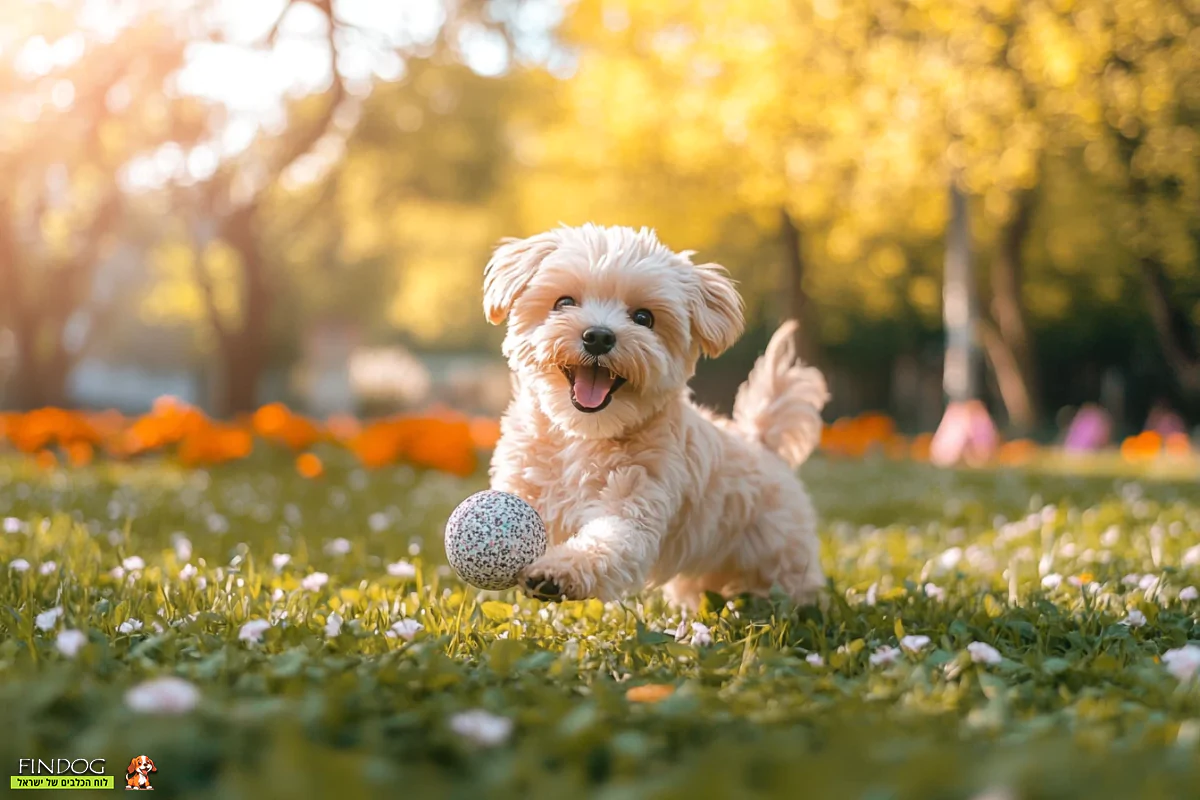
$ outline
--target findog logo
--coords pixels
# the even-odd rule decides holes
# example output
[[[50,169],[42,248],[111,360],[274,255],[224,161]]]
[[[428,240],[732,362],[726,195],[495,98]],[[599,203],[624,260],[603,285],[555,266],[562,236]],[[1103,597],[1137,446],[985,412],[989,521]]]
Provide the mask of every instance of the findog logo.
[[[131,760],[126,769],[126,790],[153,790],[151,783],[150,775],[158,771],[152,759],[145,755],[139,755]]]

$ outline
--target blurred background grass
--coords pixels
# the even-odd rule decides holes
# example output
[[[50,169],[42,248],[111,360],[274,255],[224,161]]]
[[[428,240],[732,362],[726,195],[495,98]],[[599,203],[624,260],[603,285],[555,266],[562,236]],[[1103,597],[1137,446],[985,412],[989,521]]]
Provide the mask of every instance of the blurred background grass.
[[[969,271],[962,279],[979,395],[1006,428],[1048,440],[1062,427],[1072,406],[1099,401],[1113,414],[1118,433],[1138,431],[1158,400],[1195,422],[1200,392],[1200,142],[1200,10],[1192,0],[925,0],[577,0],[256,0],[22,0],[0,18],[0,174],[0,407],[78,406],[143,411],[156,396],[169,393],[223,418],[277,399],[309,414],[367,413],[445,403],[476,413],[497,414],[508,394],[497,338],[480,314],[480,270],[497,238],[587,221],[654,226],[669,245],[730,266],[747,300],[751,332],[728,357],[703,369],[695,382],[702,401],[723,405],[780,318],[800,315],[802,352],[830,375],[835,416],[879,408],[909,431],[932,429],[943,414],[943,265],[955,194],[968,229]]]

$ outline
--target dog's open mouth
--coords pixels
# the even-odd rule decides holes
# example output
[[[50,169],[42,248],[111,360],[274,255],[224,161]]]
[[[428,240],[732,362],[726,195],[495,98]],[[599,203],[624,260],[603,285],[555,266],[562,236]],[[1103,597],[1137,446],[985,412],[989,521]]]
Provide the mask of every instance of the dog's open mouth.
[[[571,387],[571,401],[576,409],[585,413],[595,413],[607,407],[616,391],[626,382],[625,378],[616,375],[605,367],[598,364],[585,364],[577,366],[561,368]]]

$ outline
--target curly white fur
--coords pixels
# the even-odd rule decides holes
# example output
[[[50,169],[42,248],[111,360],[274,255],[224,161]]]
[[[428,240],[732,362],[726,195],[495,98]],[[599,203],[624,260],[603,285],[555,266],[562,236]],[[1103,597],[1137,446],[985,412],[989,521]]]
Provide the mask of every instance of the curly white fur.
[[[649,586],[663,586],[673,600],[695,607],[704,591],[766,593],[776,586],[801,603],[816,599],[824,585],[812,503],[793,470],[818,444],[827,392],[819,371],[796,363],[789,324],[781,328],[739,392],[733,419],[718,417],[692,404],[687,384],[701,355],[715,357],[735,342],[743,330],[741,298],[720,266],[692,264],[689,253],[672,253],[649,230],[586,225],[503,243],[485,269],[484,307],[492,323],[509,322],[503,349],[515,376],[515,396],[501,423],[502,434],[491,464],[492,487],[524,498],[538,510],[547,525],[552,547],[525,572],[527,591],[544,596],[615,599]],[[588,412],[573,402],[571,374],[594,364],[625,380],[601,410]],[[617,339],[611,352],[594,357],[582,347],[582,332],[591,326],[607,326]],[[653,326],[637,325],[632,316],[638,308],[653,312]],[[574,302],[556,310],[556,302],[565,296]]]

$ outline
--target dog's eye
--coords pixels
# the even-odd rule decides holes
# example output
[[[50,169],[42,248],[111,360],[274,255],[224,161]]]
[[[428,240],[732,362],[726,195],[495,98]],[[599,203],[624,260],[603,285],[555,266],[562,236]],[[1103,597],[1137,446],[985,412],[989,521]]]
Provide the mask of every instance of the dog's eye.
[[[565,308],[569,307],[573,307],[577,305],[576,301],[571,297],[565,296],[560,298],[554,303],[554,311],[560,311]]]
[[[653,314],[648,309],[638,309],[631,314],[631,318],[634,323],[641,326],[649,328],[653,328],[654,320]]]

